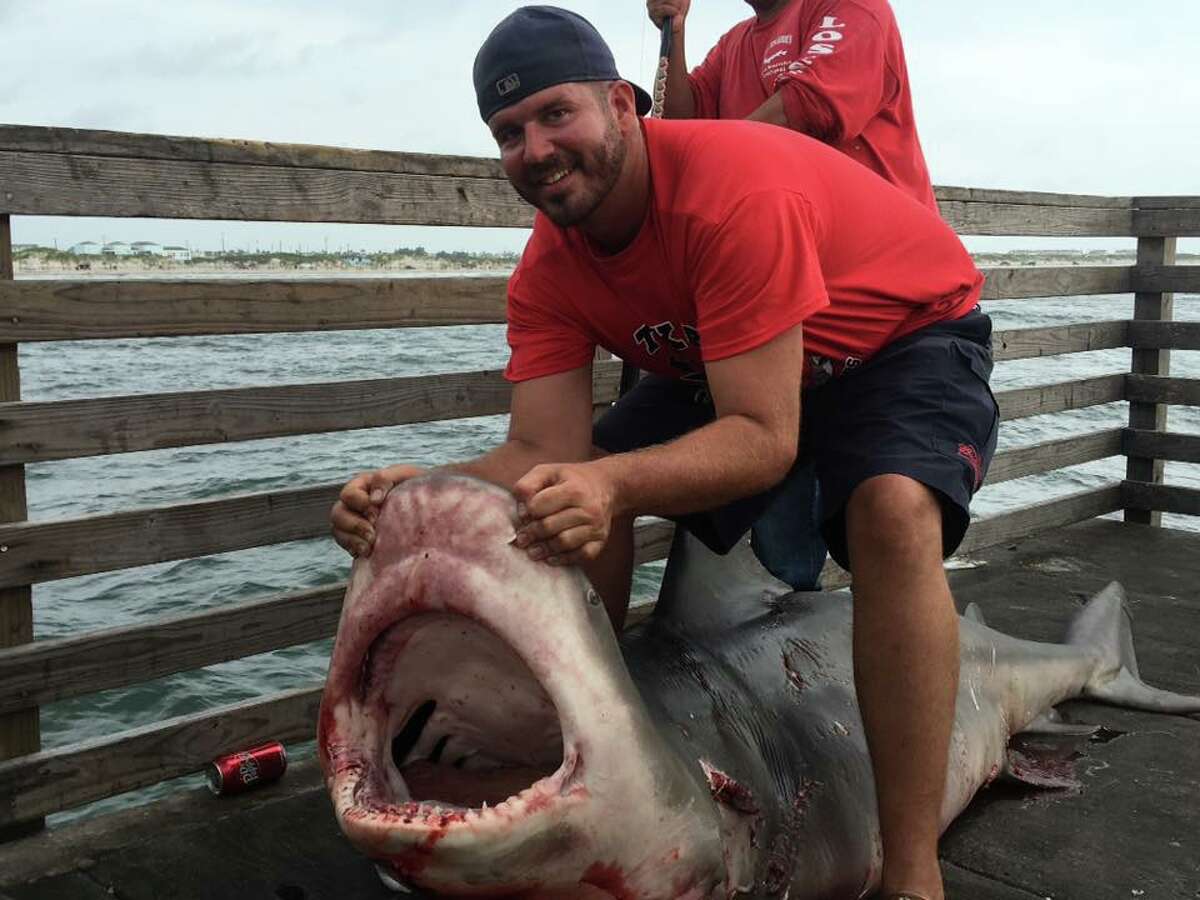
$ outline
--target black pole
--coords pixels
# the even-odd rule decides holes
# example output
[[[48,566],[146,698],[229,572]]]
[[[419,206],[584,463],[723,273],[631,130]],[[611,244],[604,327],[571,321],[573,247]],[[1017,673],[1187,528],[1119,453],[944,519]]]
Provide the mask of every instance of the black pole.
[[[653,86],[651,117],[656,118],[662,117],[670,55],[672,44],[672,17],[665,17],[662,23],[661,30],[659,61]],[[624,396],[636,385],[640,377],[640,369],[628,362],[623,361],[619,386],[619,396]]]

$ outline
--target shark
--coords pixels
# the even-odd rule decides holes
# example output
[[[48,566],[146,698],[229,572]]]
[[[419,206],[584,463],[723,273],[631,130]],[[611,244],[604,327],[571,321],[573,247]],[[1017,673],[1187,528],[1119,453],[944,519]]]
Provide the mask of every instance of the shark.
[[[526,900],[728,900],[739,897],[803,900],[867,897],[878,887],[882,858],[872,767],[854,688],[851,648],[851,596],[845,592],[793,592],[762,569],[747,543],[720,557],[677,528],[655,611],[642,623],[615,635],[600,598],[580,571],[533,561],[513,544],[519,511],[509,491],[466,476],[434,473],[404,482],[388,494],[380,510],[373,553],[353,563],[321,706],[317,752],[339,828],[393,890],[431,897],[508,897]],[[1022,640],[991,630],[973,608],[960,619],[960,682],[941,820],[945,828],[983,787],[1002,776],[1051,787],[1071,782],[1068,752],[1094,730],[1058,719],[1054,705],[1078,696],[1163,713],[1200,714],[1200,699],[1153,688],[1140,679],[1122,588],[1113,582],[1081,608],[1060,645]]]

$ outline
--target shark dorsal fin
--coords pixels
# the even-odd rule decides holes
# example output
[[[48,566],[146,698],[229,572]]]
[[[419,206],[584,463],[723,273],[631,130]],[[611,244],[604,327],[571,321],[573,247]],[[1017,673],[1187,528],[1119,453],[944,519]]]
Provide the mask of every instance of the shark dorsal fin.
[[[684,528],[677,525],[655,611],[655,618],[669,620],[675,627],[688,631],[723,629],[738,625],[768,611],[771,600],[791,592],[790,587],[770,574],[757,559],[747,539],[743,539],[726,555],[715,554]]]

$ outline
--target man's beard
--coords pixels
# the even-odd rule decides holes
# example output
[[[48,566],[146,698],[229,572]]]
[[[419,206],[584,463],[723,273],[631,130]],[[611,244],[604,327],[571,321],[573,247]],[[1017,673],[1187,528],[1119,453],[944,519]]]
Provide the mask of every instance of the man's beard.
[[[619,177],[627,155],[627,149],[615,118],[609,116],[601,145],[582,156],[565,157],[556,155],[551,161],[529,170],[525,186],[517,185],[517,190],[525,200],[535,206],[560,227],[572,227],[587,219],[611,192]],[[585,179],[583,186],[563,196],[539,200],[540,187],[528,187],[550,173],[559,171],[568,167]]]

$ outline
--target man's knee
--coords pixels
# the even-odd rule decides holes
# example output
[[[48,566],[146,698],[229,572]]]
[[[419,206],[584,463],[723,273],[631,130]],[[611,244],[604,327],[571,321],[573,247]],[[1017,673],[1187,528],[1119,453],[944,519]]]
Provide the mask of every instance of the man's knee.
[[[858,545],[859,552],[911,558],[929,553],[931,549],[940,560],[942,545],[942,517],[941,502],[934,491],[920,482],[903,475],[890,474],[873,477],[860,484],[852,494],[847,507],[847,530],[851,546]]]

